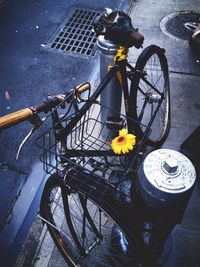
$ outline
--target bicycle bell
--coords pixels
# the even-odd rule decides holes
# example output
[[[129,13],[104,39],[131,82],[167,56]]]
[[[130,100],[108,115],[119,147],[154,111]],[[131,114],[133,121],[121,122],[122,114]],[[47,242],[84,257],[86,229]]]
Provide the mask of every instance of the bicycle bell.
[[[168,149],[159,149],[150,153],[145,159],[143,163],[140,167],[138,172],[138,176],[136,180],[136,186],[137,190],[143,199],[145,203],[154,208],[175,207],[187,202],[190,196],[193,189],[195,183],[196,175],[195,169],[193,165],[189,159],[184,155],[174,150]]]

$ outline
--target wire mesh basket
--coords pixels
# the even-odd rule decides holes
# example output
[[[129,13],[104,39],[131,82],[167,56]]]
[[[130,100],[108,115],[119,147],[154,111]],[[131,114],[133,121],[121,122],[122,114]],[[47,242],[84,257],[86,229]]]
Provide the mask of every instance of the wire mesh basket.
[[[121,190],[123,183],[132,169],[133,169],[134,163],[144,143],[149,130],[146,126],[142,125],[145,136],[139,139],[136,135],[136,144],[133,150],[127,154],[123,155],[116,155],[111,148],[111,143],[114,138],[119,135],[119,130],[123,128],[127,128],[127,117],[122,114],[117,113],[98,103],[94,103],[72,130],[66,137],[64,144],[55,140],[54,129],[52,128],[48,130],[38,138],[36,144],[43,150],[40,159],[44,165],[44,169],[47,173],[51,174],[56,171],[64,177],[66,183],[72,187],[88,195],[92,195],[99,200],[105,196],[115,194]],[[74,119],[76,112],[63,121],[65,128],[70,121]],[[138,122],[128,118],[130,126],[130,122],[133,125],[139,124]]]

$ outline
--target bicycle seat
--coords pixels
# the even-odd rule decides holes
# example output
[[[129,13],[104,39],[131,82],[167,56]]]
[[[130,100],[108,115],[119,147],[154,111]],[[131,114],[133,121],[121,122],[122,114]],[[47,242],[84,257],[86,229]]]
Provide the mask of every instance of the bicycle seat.
[[[104,14],[97,17],[93,24],[94,28],[94,30],[98,36],[100,35],[104,35],[106,39],[110,40],[116,44],[124,46],[128,48],[134,46],[139,49],[142,45],[144,40],[144,36],[136,29],[132,26],[131,18],[125,13],[121,11],[115,11],[107,10]]]

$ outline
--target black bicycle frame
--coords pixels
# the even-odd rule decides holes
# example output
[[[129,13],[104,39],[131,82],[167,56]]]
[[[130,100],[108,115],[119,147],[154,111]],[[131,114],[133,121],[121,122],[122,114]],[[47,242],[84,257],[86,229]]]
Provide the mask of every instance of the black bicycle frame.
[[[100,95],[109,83],[117,74],[121,75],[120,81],[124,96],[125,109],[126,115],[128,122],[128,132],[134,132],[136,128],[132,119],[138,119],[133,117],[134,111],[133,103],[131,103],[131,99],[130,94],[128,87],[128,78],[132,82],[138,83],[139,79],[141,79],[154,90],[161,95],[161,100],[158,104],[148,124],[149,125],[145,125],[146,128],[142,137],[141,136],[140,144],[136,150],[139,151],[144,144],[147,138],[150,133],[150,129],[152,124],[161,105],[164,98],[163,94],[162,94],[151,84],[145,79],[144,75],[129,64],[126,59],[117,62],[107,74],[99,85],[96,90],[85,104],[78,110],[76,109],[75,115],[63,129],[61,123],[57,124],[55,133],[57,141],[62,141],[66,140],[66,138],[81,119]],[[102,156],[115,155],[111,150],[102,151],[94,151],[88,150],[84,152],[85,156],[91,156],[93,155],[98,156]],[[76,157],[78,152],[80,154],[81,151],[70,150],[66,150],[67,154],[71,157]],[[127,75],[127,66],[130,70],[131,76]],[[137,157],[133,157],[133,164]],[[54,123],[55,121],[55,114],[54,116]]]
[[[96,90],[90,98],[81,108],[67,125],[63,131],[63,135],[67,136],[81,119],[91,106],[96,100],[106,87],[113,78],[115,76],[116,76],[118,71],[120,72],[122,79],[122,87],[124,94],[125,108],[126,112],[126,116],[129,117],[130,114],[129,109],[129,100],[128,83],[126,73],[126,68],[127,62],[126,60],[122,60],[112,67],[112,68],[106,75]]]

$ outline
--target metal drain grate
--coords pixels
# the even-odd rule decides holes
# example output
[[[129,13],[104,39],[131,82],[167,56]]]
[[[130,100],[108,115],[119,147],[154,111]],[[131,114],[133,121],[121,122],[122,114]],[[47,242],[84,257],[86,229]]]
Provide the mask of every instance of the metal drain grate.
[[[92,24],[97,16],[98,16],[102,13],[99,11],[97,11],[85,9],[80,9],[76,8],[73,14],[69,20],[64,24],[58,35],[55,39],[51,45],[52,48],[55,48],[61,51],[81,54],[89,56],[91,56],[94,54],[95,46],[97,39],[95,32],[92,31]]]

